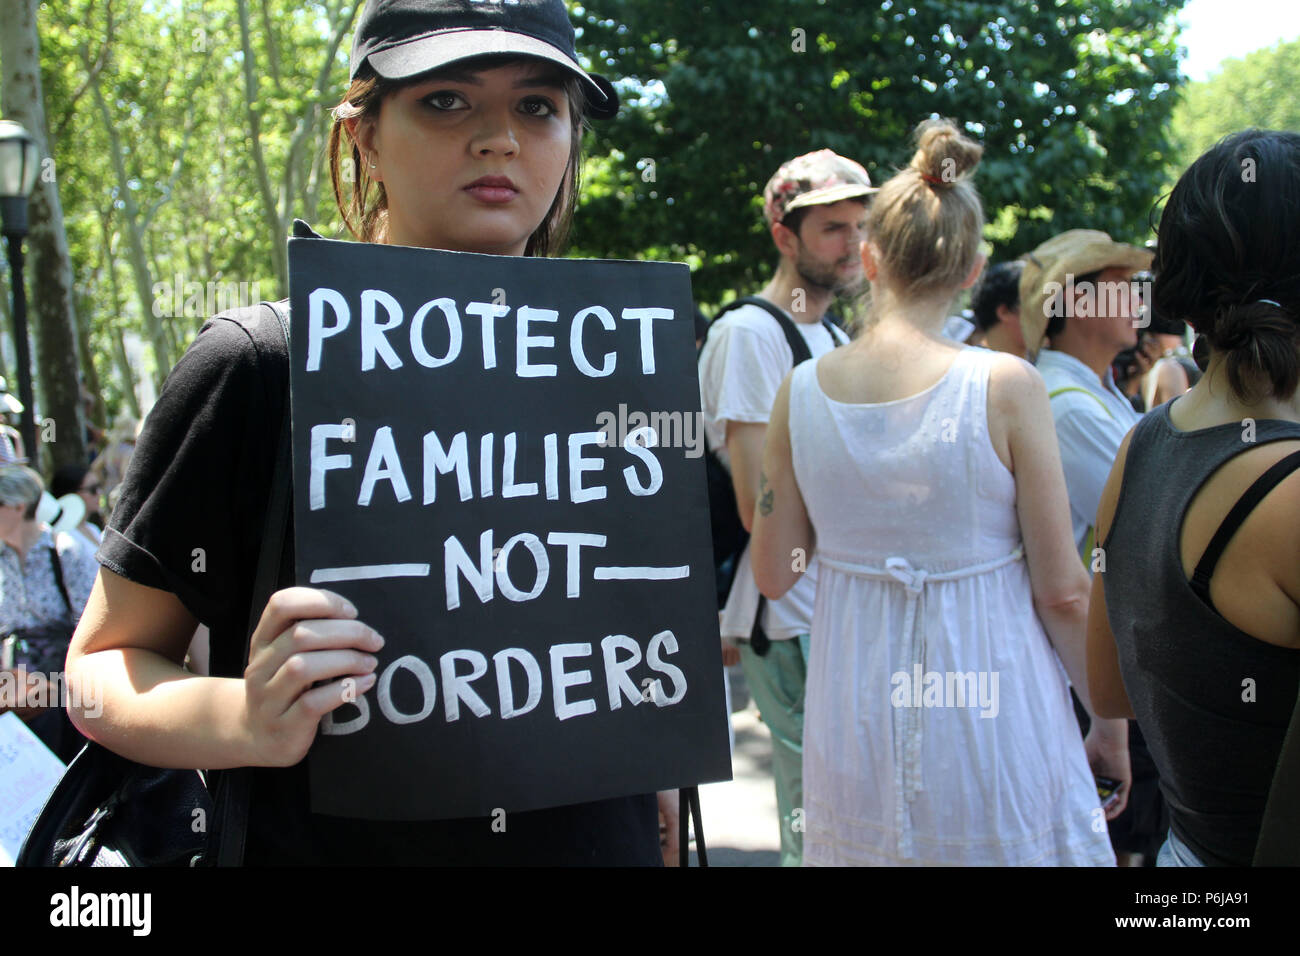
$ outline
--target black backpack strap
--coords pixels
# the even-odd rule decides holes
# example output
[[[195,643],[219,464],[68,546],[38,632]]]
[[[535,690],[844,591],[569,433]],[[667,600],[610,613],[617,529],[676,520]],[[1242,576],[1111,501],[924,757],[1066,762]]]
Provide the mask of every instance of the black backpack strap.
[[[745,305],[751,305],[761,308],[774,318],[780,326],[793,355],[793,367],[812,358],[808,344],[786,312],[767,300],[757,296],[746,296],[734,300],[718,311],[714,318],[714,324],[723,314]],[[766,605],[766,598],[760,594],[749,641],[751,649],[760,656],[764,656],[770,648],[770,641],[760,624]],[[825,315],[821,321],[831,340],[833,348],[841,344],[835,323]]]
[[[850,336],[845,328],[843,320],[835,313],[827,311],[824,316],[822,322],[828,333],[835,347],[837,347],[842,344],[837,333],[843,334],[846,339]]]
[[[251,636],[271,595],[277,588],[283,566],[291,512],[290,494],[292,486],[290,404],[286,396],[283,416],[279,426],[276,458],[254,584],[247,634],[243,646],[241,672],[247,666]],[[220,773],[215,811],[218,821],[215,861],[218,866],[240,866],[244,856],[251,784],[251,768],[239,768]],[[289,329],[286,317],[279,305],[264,303],[274,314],[288,343]]]
[[[52,569],[55,581],[68,609],[69,613],[74,624],[76,623],[79,616],[74,610],[65,584],[61,560],[58,554],[56,545],[51,545],[49,551]]]
[[[1281,459],[1259,477],[1238,500],[1223,521],[1208,545],[1194,571],[1190,584],[1191,588],[1211,609],[1215,609],[1209,593],[1210,578],[1225,548],[1242,523],[1264,497],[1289,475],[1300,467],[1300,450]]]
[[[715,317],[714,322],[725,313],[745,305],[757,306],[772,316],[779,324],[792,351],[794,358],[793,364],[797,365],[811,358],[811,353],[806,342],[786,313],[774,304],[758,296],[746,296],[732,301],[722,308]],[[838,345],[838,340],[831,331],[832,341]]]

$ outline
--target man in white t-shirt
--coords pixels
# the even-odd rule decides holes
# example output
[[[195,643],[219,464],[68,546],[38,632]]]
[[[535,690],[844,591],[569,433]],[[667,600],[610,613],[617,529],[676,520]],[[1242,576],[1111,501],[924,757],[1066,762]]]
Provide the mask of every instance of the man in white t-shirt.
[[[814,359],[848,340],[842,331],[822,320],[836,294],[861,286],[860,247],[868,197],[875,191],[863,166],[825,149],[786,162],[766,185],[764,213],[780,259],[775,275],[757,296],[786,313]],[[803,703],[809,635],[816,589],[816,565],[809,556],[792,556],[792,561],[806,561],[806,573],[784,598],[766,603],[759,625],[766,639],[751,641],[760,599],[746,550],[739,562],[721,621],[725,663],[741,663],[747,683],[772,736],[774,777],[781,825],[781,863],[788,866],[801,863],[803,819],[801,775]],[[747,304],[727,311],[709,329],[699,364],[705,433],[709,446],[730,471],[741,522],[749,530],[759,492],[760,467],[766,428],[777,389],[794,364],[794,352],[778,319],[761,305]]]

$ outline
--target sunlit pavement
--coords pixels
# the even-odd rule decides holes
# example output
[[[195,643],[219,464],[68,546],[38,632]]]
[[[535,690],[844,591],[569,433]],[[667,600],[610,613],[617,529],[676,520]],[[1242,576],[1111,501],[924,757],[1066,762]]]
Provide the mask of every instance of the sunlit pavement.
[[[752,703],[731,716],[735,736],[732,781],[705,785],[700,788],[701,809],[708,861],[711,866],[779,866],[779,839],[777,810],[771,763],[771,739],[767,728],[759,718],[757,710]],[[691,852],[691,865],[698,865],[696,854]],[[737,699],[747,696],[742,690]],[[738,689],[733,682],[733,694]]]

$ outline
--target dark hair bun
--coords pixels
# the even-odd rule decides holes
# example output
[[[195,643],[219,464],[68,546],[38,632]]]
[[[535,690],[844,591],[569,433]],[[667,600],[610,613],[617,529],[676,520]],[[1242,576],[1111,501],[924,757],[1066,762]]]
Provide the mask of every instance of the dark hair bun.
[[[1257,300],[1252,302],[1221,307],[1212,328],[1207,331],[1207,338],[1214,349],[1226,353],[1226,370],[1230,386],[1237,394],[1253,398],[1258,391],[1257,382],[1261,376],[1266,377],[1273,395],[1288,396],[1294,392],[1300,379],[1300,325],[1275,301]]]

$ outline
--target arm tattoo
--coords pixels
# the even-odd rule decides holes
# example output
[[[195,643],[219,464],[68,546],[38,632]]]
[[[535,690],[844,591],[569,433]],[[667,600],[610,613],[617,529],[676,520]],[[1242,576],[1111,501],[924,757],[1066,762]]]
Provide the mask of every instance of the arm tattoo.
[[[772,512],[774,505],[774,490],[769,488],[767,479],[765,473],[760,472],[760,487],[759,510],[760,515],[765,516],[769,516]]]

